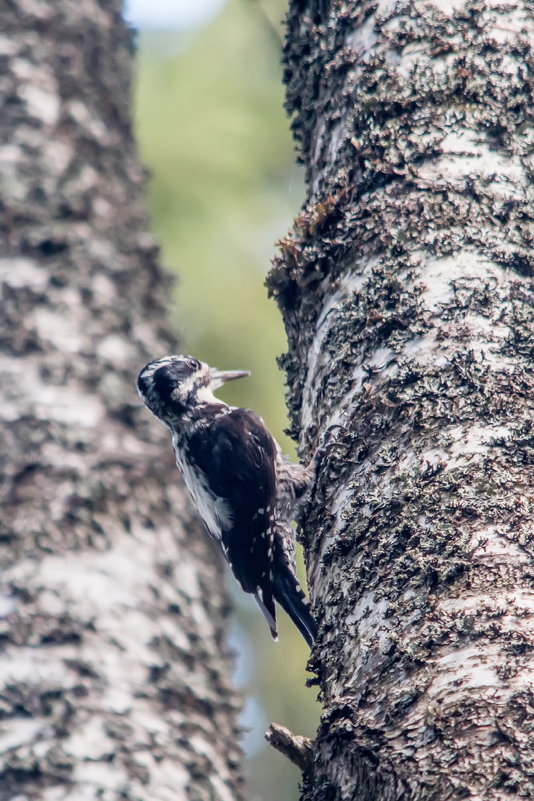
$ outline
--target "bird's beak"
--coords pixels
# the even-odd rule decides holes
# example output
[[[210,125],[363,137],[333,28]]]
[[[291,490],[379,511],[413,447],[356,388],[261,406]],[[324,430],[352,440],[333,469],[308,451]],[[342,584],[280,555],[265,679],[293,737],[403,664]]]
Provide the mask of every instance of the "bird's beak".
[[[250,371],[223,371],[212,368],[210,375],[210,388],[214,390],[220,387],[227,382],[250,376]]]

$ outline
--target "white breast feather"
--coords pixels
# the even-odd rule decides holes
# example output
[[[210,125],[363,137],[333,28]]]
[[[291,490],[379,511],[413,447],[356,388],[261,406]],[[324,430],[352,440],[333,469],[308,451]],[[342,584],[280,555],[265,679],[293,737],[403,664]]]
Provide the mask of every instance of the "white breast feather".
[[[221,539],[222,530],[228,530],[232,522],[232,514],[228,504],[224,499],[215,497],[208,488],[208,484],[205,474],[197,467],[193,470],[183,456],[173,436],[173,443],[177,465],[182,473],[183,479],[201,518],[211,536],[218,540]]]

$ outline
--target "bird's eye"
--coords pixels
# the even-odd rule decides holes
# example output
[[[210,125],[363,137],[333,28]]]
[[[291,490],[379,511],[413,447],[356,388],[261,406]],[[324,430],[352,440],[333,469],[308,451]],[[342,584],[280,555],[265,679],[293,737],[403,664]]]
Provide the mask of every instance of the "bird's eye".
[[[193,358],[187,360],[187,366],[194,370],[198,370],[200,367],[200,362],[197,360]]]

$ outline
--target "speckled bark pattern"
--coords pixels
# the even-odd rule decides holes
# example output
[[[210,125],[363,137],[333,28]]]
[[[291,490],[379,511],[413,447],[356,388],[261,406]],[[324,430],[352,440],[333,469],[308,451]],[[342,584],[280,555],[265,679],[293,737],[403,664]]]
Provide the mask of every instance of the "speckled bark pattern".
[[[324,703],[313,771],[305,777],[303,801],[366,801],[530,798],[534,796],[534,711],[533,348],[534,316],[532,312],[534,37],[532,2],[347,2],[294,0],[290,6],[285,57],[288,109],[308,181],[307,202],[292,231],[283,239],[268,282],[285,317],[289,343],[287,366],[292,427],[304,453],[314,450],[319,432],[336,423],[338,446],[330,448],[304,528],[310,586],[321,628],[313,660]]]
[[[0,485],[2,509],[0,528],[0,801],[93,801],[234,801],[243,797],[236,719],[240,704],[230,683],[231,661],[222,642],[226,609],[221,567],[198,524],[192,520],[173,460],[169,439],[142,407],[133,387],[137,371],[148,360],[175,348],[164,314],[170,283],[160,269],[143,202],[143,178],[130,131],[131,36],[120,19],[120,2],[89,0],[3,0],[0,11],[0,418]]]

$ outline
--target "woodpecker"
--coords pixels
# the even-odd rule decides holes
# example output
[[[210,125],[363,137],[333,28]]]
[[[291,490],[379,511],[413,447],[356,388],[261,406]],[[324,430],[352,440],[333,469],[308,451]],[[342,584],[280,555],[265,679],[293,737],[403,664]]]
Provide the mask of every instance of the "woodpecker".
[[[253,595],[268,623],[274,640],[278,639],[275,600],[287,612],[311,648],[316,634],[316,624],[296,575],[294,533],[290,524],[314,478],[315,462],[306,468],[287,459],[259,416],[249,409],[230,406],[212,394],[226,382],[249,376],[249,371],[221,371],[187,355],[171,355],[149,362],[140,372],[137,381],[138,394],[150,411],[169,428],[177,464],[185,483],[209,534],[218,544],[236,579],[244,591]]]

